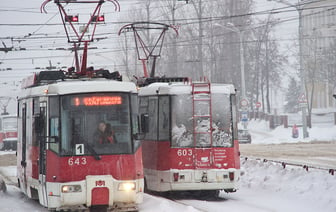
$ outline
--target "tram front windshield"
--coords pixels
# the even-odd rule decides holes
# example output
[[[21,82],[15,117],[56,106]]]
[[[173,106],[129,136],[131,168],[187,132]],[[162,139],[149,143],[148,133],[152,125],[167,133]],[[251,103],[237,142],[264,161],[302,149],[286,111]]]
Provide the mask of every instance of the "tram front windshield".
[[[232,147],[233,143],[233,133],[232,102],[230,94],[216,93],[211,95],[212,104],[208,101],[197,101],[193,104],[193,98],[190,94],[172,96],[172,147],[185,147]],[[207,96],[205,97],[193,97],[195,98],[210,98]],[[210,117],[210,112],[211,114],[211,120]],[[209,121],[212,120],[212,123]]]
[[[116,154],[126,154],[132,152],[132,145],[131,112],[131,108],[130,103],[131,95],[124,93],[111,93],[107,94],[100,94],[72,95],[61,97],[61,118],[60,145],[61,155],[93,155]]]

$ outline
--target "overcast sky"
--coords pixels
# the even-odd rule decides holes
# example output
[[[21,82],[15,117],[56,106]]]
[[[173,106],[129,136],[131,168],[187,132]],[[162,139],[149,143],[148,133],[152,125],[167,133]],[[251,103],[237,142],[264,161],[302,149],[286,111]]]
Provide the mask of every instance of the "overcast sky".
[[[13,51],[6,53],[0,51],[0,96],[8,94],[5,88],[9,90],[14,90],[21,79],[35,71],[37,67],[43,69],[51,64],[58,67],[71,66],[73,63],[73,53],[69,51],[64,51],[56,50],[56,48],[70,48],[71,46],[67,41],[65,33],[57,7],[51,0],[46,6],[47,14],[40,12],[40,8],[43,2],[42,0],[31,0],[27,1],[19,0],[11,0],[9,1],[1,1],[0,18],[0,36],[1,40],[0,47],[13,47]],[[92,50],[89,58],[88,65],[95,65],[92,61],[99,64],[100,68],[114,69],[119,67],[113,55],[120,55],[120,47],[115,43],[122,42],[121,38],[116,34],[121,25],[112,28],[111,24],[99,25],[96,31],[96,38],[107,38],[91,44],[90,47],[98,47],[99,50]],[[288,46],[292,46],[297,36],[297,11],[285,12],[273,16],[280,21],[290,20],[276,26],[276,35],[284,52],[288,51]],[[116,13],[114,5],[110,2],[106,2],[102,7],[102,13],[104,13],[107,22],[117,21],[128,13],[128,9],[136,1],[126,0],[120,0],[121,12]],[[81,21],[86,22],[96,6],[95,4],[71,4],[76,6],[76,10],[68,6],[66,11],[70,14],[80,13]],[[265,11],[281,7],[285,7],[285,5],[265,0],[256,0],[256,6],[255,11]],[[257,19],[267,19],[267,14],[263,16],[259,15]],[[296,0],[290,1],[295,4]],[[24,48],[28,50],[19,50]]]

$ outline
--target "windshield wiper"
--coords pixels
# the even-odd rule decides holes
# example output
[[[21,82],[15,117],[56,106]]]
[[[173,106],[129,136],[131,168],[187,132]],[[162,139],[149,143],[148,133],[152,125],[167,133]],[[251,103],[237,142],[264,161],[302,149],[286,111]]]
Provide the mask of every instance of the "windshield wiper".
[[[101,157],[89,143],[84,139],[80,136],[80,138],[87,147],[87,149],[88,149],[90,153],[92,153],[96,161],[97,160],[101,160]]]
[[[97,160],[101,160],[101,157],[90,144],[86,143],[87,146],[89,151],[92,153],[96,161]]]

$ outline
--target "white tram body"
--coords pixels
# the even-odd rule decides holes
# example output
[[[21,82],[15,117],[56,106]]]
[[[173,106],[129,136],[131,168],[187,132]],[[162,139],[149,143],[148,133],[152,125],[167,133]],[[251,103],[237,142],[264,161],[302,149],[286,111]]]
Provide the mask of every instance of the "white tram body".
[[[39,200],[40,204],[51,210],[66,210],[102,207],[113,209],[127,210],[137,208],[137,204],[141,203],[143,199],[143,189],[144,185],[143,178],[142,155],[140,141],[135,139],[138,128],[137,88],[132,82],[123,82],[102,78],[89,78],[69,79],[58,73],[51,71],[30,78],[24,82],[22,92],[18,99],[18,142],[17,173],[19,185],[22,191],[31,198]],[[97,143],[93,134],[101,120],[112,125],[117,142],[105,144]]]
[[[239,186],[240,169],[239,148],[237,132],[237,125],[235,91],[234,86],[229,84],[212,84],[208,82],[172,82],[168,83],[162,82],[155,82],[139,89],[139,111],[141,118],[142,130],[146,133],[142,142],[145,180],[146,189],[159,192],[174,191],[201,191],[205,194],[218,195],[219,191],[233,192],[237,190]]]

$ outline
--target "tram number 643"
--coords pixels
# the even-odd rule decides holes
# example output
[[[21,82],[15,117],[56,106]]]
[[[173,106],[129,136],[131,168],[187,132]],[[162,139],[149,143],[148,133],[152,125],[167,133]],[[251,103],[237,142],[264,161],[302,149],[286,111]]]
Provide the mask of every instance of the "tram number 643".
[[[180,149],[177,151],[177,155],[180,156],[192,156],[192,150],[190,149]]]
[[[81,157],[83,158],[69,158],[68,160],[68,164],[69,166],[78,165],[86,165],[87,163],[87,161],[85,157]]]

